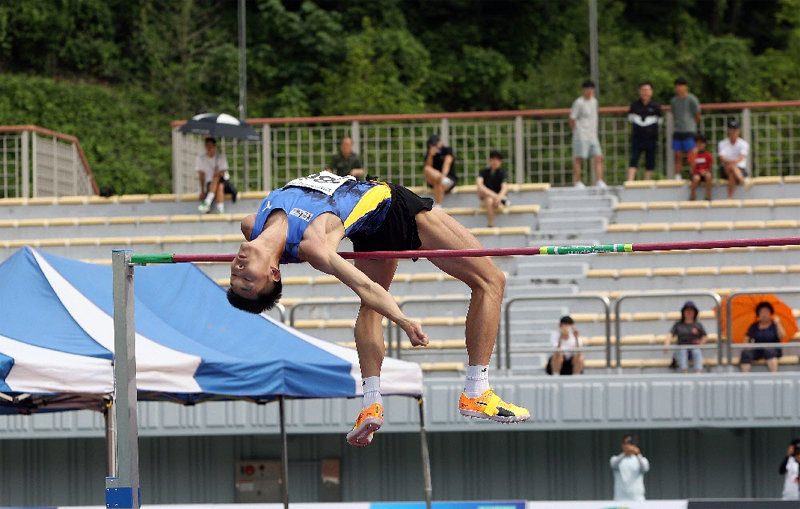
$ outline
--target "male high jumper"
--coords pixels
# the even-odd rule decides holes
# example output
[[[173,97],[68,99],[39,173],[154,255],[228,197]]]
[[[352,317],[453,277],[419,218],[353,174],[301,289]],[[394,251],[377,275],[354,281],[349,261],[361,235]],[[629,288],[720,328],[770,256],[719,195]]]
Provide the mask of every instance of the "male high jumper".
[[[363,408],[346,440],[352,445],[367,446],[384,421],[379,378],[385,351],[381,320],[385,316],[403,329],[414,346],[425,346],[429,341],[420,324],[405,316],[388,291],[398,263],[397,259],[357,259],[353,265],[336,253],[343,237],[351,238],[355,251],[395,251],[423,249],[457,250],[482,248],[480,243],[465,227],[441,210],[432,208],[432,199],[420,197],[404,187],[375,181],[359,182],[350,176],[342,177],[325,171],[289,181],[283,188],[272,191],[260,204],[258,212],[242,219],[241,230],[245,237],[232,263],[228,300],[236,307],[256,314],[270,308],[281,296],[282,287],[279,263],[307,262],[320,271],[334,276],[354,291],[362,300],[355,327],[355,340],[362,374]],[[490,258],[431,258],[431,262],[440,269],[467,284],[472,292],[466,320],[466,346],[469,360],[464,391],[459,399],[459,410],[462,415],[504,422],[519,422],[530,418],[529,410],[502,401],[489,386],[488,367],[498,331],[505,277]]]

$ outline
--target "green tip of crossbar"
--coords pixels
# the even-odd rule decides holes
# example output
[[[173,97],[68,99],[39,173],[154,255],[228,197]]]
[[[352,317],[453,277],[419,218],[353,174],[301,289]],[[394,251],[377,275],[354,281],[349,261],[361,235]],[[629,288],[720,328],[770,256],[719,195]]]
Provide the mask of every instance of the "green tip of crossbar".
[[[137,254],[131,255],[131,263],[136,264],[152,264],[175,263],[173,258],[173,254]]]

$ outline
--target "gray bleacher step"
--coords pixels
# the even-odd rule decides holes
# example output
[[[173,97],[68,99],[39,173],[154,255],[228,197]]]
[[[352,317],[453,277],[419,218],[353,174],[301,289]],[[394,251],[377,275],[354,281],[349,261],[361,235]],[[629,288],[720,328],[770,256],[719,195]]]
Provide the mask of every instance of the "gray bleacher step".
[[[505,289],[504,299],[507,300],[511,298],[535,296],[537,297],[544,296],[553,296],[574,295],[578,293],[578,286],[574,284],[539,284],[533,285],[529,283],[517,286],[511,285],[507,285]]]
[[[575,273],[555,273],[538,274],[534,273],[511,276],[507,278],[507,284],[514,287],[529,286],[533,286],[541,284],[568,284],[576,282],[585,276]]]
[[[582,245],[591,245],[598,244],[605,233],[605,228],[599,228],[595,230],[579,231],[575,231],[559,229],[545,228],[541,224],[538,230],[531,231],[528,237],[530,246],[552,246],[557,245],[561,246]]]
[[[161,202],[90,204],[23,205],[0,205],[0,219],[50,218],[55,217],[107,217],[126,216],[198,214],[197,206],[200,202],[190,201],[169,201]],[[261,201],[260,199],[249,199],[247,200],[239,200],[235,204],[229,201],[225,202],[225,213],[254,213]]]
[[[614,211],[611,223],[679,222],[731,221],[755,221],[790,220],[800,218],[800,207],[793,207],[783,206],[781,207],[754,207],[689,209],[685,208],[673,209],[633,210],[622,210]]]
[[[617,197],[611,194],[605,194],[599,195],[579,193],[551,193],[547,209],[552,210],[583,210],[592,209],[613,210],[618,202]]]
[[[614,189],[614,193],[623,202],[640,201],[679,201],[688,199],[689,191],[688,185],[681,187],[657,188],[625,188],[621,187]],[[736,199],[764,199],[797,198],[797,184],[773,183],[771,184],[756,184],[750,190],[746,190],[742,187],[737,187],[734,197]],[[727,186],[715,184],[712,193],[712,200],[724,199],[727,197]],[[701,188],[700,193],[705,192]]]
[[[555,217],[564,218],[572,218],[601,217],[609,219],[614,215],[614,207],[588,207],[584,208],[574,207],[566,207],[564,208],[549,208],[540,211],[538,218],[540,220],[551,219]]]
[[[512,353],[512,372],[527,375],[534,375],[538,374],[545,375],[544,369],[548,361],[549,355],[545,353]]]
[[[535,280],[547,279],[554,278],[559,279],[584,277],[589,269],[589,263],[578,261],[567,261],[566,256],[559,258],[566,261],[553,262],[553,257],[541,257],[550,262],[526,262],[518,264],[515,277],[529,277]]]
[[[588,232],[605,231],[608,224],[608,219],[604,217],[593,217],[589,216],[569,217],[556,215],[551,217],[541,217],[539,220],[539,227],[540,231],[546,231],[551,230],[573,232]]]

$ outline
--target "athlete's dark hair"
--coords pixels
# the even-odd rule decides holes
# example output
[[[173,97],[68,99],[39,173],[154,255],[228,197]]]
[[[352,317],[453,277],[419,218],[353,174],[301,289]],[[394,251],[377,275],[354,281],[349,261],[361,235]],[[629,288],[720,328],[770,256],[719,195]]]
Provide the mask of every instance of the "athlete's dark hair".
[[[654,88],[651,82],[647,81],[643,81],[639,83],[638,88],[642,88],[641,87],[646,85],[652,87],[650,88]]]
[[[762,301],[757,305],[756,310],[756,314],[759,314],[761,309],[765,308],[769,310],[770,314],[774,314],[774,308],[771,303],[764,301]]]
[[[227,297],[230,304],[241,310],[255,314],[259,314],[266,310],[270,310],[281,297],[282,289],[282,283],[279,279],[274,285],[271,291],[258,294],[257,299],[249,299],[241,296],[233,292],[232,287],[227,290]]]

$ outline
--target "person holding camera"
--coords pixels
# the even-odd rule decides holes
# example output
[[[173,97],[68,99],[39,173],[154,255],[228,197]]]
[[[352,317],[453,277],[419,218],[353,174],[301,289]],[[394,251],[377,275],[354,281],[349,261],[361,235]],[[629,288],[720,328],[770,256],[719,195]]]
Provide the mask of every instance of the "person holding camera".
[[[610,458],[610,465],[614,478],[614,501],[645,501],[644,474],[650,470],[649,460],[642,455],[634,437],[630,434],[623,437],[621,453]]]
[[[578,351],[581,347],[578,331],[574,327],[574,320],[569,316],[565,316],[560,319],[559,330],[553,333],[551,337],[551,343],[555,351],[548,361],[546,368],[547,374],[554,375],[564,375],[581,374],[584,366],[584,358],[582,353]]]
[[[800,438],[795,438],[788,447],[787,454],[781,463],[779,469],[779,474],[784,476],[784,485],[782,495],[782,500],[800,500]]]

